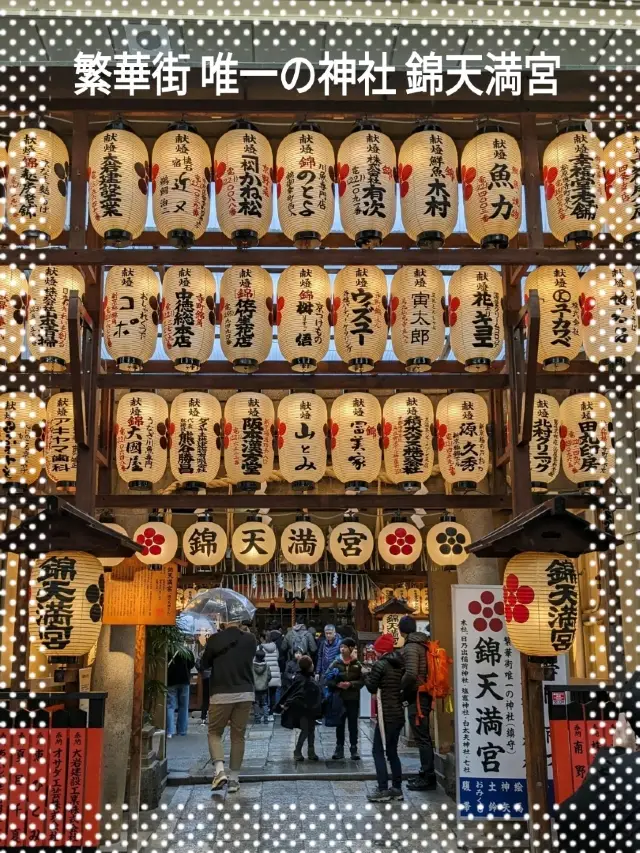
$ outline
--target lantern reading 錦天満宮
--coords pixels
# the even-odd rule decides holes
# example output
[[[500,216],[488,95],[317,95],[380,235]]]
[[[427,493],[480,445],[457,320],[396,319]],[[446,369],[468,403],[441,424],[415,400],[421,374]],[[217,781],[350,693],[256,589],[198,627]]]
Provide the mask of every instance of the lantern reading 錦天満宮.
[[[579,353],[581,344],[579,295],[581,286],[579,277],[575,268],[562,266],[541,266],[529,273],[526,279],[524,299],[528,302],[530,290],[537,289],[540,303],[540,334],[538,350],[538,361],[546,371],[555,372],[566,370],[571,362]]]
[[[24,345],[26,311],[28,300],[28,282],[23,272],[9,266],[0,266],[0,370],[5,366],[14,362],[20,358]]]
[[[276,431],[280,473],[296,492],[310,489],[323,478],[326,468],[326,445],[327,409],[325,401],[314,393],[290,393],[279,402]]]
[[[209,513],[207,513],[199,517],[198,521],[187,528],[183,534],[182,545],[184,555],[191,564],[198,566],[211,566],[216,565],[224,559],[227,548],[227,536],[225,531],[220,525],[213,522]]]
[[[323,359],[328,350],[330,341],[330,329],[329,316],[331,301],[331,285],[327,272],[320,266],[296,266],[287,267],[280,275],[277,283],[276,314],[275,321],[277,326],[278,344],[283,357],[290,363],[293,371],[307,373],[315,371],[319,362]]]
[[[256,520],[246,522],[236,527],[232,537],[232,549],[235,559],[241,564],[247,566],[264,566],[273,558],[276,548],[276,540],[273,530],[266,523]]]
[[[170,462],[172,474],[184,489],[197,491],[204,488],[216,478],[220,464],[221,440],[221,405],[215,397],[206,392],[188,391],[180,394],[172,401],[170,413]]]
[[[375,396],[367,392],[342,394],[333,401],[331,410],[330,433],[332,464],[334,472],[338,480],[345,484],[347,490],[364,490],[379,474],[381,466],[382,456],[380,444],[381,414],[380,404]]]
[[[401,521],[391,523],[383,527],[378,535],[378,552],[383,560],[392,566],[413,564],[419,558],[422,547],[422,540],[419,530],[411,524]]]
[[[61,392],[51,396],[46,408],[45,447],[45,461],[47,477],[56,484],[56,489],[74,491],[77,473],[77,446],[74,428],[74,417],[73,398],[71,392]]]
[[[560,443],[563,471],[570,481],[584,488],[598,487],[610,477],[613,464],[612,449],[612,411],[610,402],[604,395],[591,392],[571,395],[564,400],[560,406]]]
[[[487,429],[488,421],[488,412],[486,403],[480,395],[474,393],[461,392],[445,395],[437,405],[435,426],[440,472],[445,482],[450,484],[456,491],[472,490],[487,476],[489,465],[489,453]]]
[[[400,485],[407,491],[417,491],[431,475],[434,460],[433,439],[434,420],[432,403],[427,396],[417,392],[408,392],[391,395],[384,403],[382,419],[382,431],[385,472],[394,485]]]
[[[445,285],[443,275],[437,268],[429,266],[403,266],[394,274],[391,284],[391,295],[389,303],[389,323],[391,330],[391,340],[395,356],[405,364],[407,372],[425,372],[430,370],[433,362],[441,356],[445,340],[445,323],[444,319],[445,303]]]
[[[118,369],[124,372],[140,372],[147,361],[152,358],[156,348],[159,317],[159,282],[155,273],[148,266],[112,266],[107,275],[103,300],[104,322],[103,333],[106,347],[110,356],[115,359]]]
[[[211,356],[215,335],[215,305],[216,283],[210,271],[202,266],[174,266],[166,270],[162,283],[161,318],[164,350],[178,371],[188,373],[199,371],[202,363]]]
[[[320,527],[306,519],[299,519],[286,527],[283,531],[280,538],[280,548],[284,560],[291,565],[295,566],[316,564],[323,555],[325,547],[325,537]]]
[[[329,539],[329,550],[337,564],[348,566],[361,566],[371,559],[374,546],[374,538],[370,529],[362,523],[352,520],[345,520],[332,529]]]
[[[259,392],[240,392],[231,396],[225,404],[223,433],[224,439],[224,457],[226,473],[232,483],[242,491],[257,491],[262,482],[268,481],[273,472],[274,454],[273,444],[274,406],[270,398]]]
[[[604,168],[606,205],[600,212],[610,231],[619,242],[638,241],[640,234],[640,193],[638,188],[640,184],[640,130],[627,130],[614,138],[606,145],[602,154],[602,164]]]
[[[22,391],[12,391],[0,395],[0,484],[11,483],[26,485],[31,485],[39,478],[44,462],[41,437],[45,426],[45,404],[40,398]]]
[[[483,372],[488,370],[501,351],[504,343],[504,332],[502,310],[502,282],[500,274],[490,266],[464,266],[454,272],[449,283],[448,319],[450,328],[450,343],[454,358],[465,366],[467,372]]]
[[[336,351],[352,372],[367,372],[373,370],[375,363],[381,359],[386,348],[388,325],[386,316],[387,300],[387,281],[383,272],[376,266],[346,266],[337,273],[334,283],[332,318]]]
[[[610,365],[622,368],[634,356],[638,343],[637,310],[637,285],[633,270],[620,266],[612,268],[605,266],[597,266],[584,273],[580,280],[581,290],[579,298],[581,318],[582,341],[586,355],[592,361],[604,366]]]
[[[259,266],[233,266],[225,270],[220,283],[220,296],[218,309],[220,330],[220,341],[223,353],[237,372],[252,373],[268,357],[272,343],[272,334],[273,284],[270,274]]]
[[[560,408],[558,402],[552,397],[546,394],[536,393],[534,397],[533,410],[532,433],[529,448],[531,483],[532,492],[546,492],[550,483],[559,475],[561,461],[560,446]]]
[[[116,442],[115,453],[118,472],[120,476],[128,485],[131,490],[140,491],[149,490],[164,477],[170,440],[167,402],[154,392],[135,391],[126,393],[119,399],[115,426]]]
[[[48,372],[61,372],[66,369],[70,358],[68,321],[70,296],[72,291],[77,291],[81,300],[84,294],[85,284],[82,274],[72,266],[49,266],[36,266],[30,271],[28,297],[28,317],[27,334],[32,355],[38,359],[42,369]]]

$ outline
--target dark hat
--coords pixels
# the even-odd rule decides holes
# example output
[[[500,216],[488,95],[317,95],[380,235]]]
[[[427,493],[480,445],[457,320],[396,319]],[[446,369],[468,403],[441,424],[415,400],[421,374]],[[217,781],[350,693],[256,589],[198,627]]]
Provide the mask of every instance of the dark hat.
[[[399,620],[398,627],[399,631],[403,634],[410,634],[416,632],[417,628],[417,624],[415,619],[409,615],[405,615]]]
[[[265,657],[265,653],[263,649],[259,648],[258,648],[255,653],[255,660],[259,662],[260,662],[264,661]]]
[[[348,637],[343,639],[342,639],[340,643],[340,646],[345,646],[351,649],[355,648],[357,644],[356,643],[352,638]]]

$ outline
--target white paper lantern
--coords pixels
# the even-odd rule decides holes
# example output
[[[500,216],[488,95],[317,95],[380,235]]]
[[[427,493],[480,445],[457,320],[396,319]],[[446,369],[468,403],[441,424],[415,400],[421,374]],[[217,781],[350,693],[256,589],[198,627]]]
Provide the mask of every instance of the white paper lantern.
[[[65,370],[70,358],[69,350],[68,314],[71,291],[77,291],[81,300],[84,294],[85,284],[82,274],[72,266],[35,266],[31,271],[29,281],[28,330],[31,353],[38,359],[42,369],[48,372],[61,372]]]
[[[580,282],[582,289],[579,298],[581,314],[582,341],[586,355],[591,361],[607,366],[623,367],[635,354],[638,343],[637,310],[637,288],[635,275],[632,270],[618,265],[612,269],[606,266],[598,266],[582,275]]]
[[[104,317],[104,340],[109,355],[116,360],[118,369],[125,372],[140,372],[147,361],[152,358],[156,348],[159,317],[159,281],[154,272],[147,266],[113,266],[109,271],[106,278],[103,303]]]
[[[216,478],[220,464],[221,438],[221,423],[222,415],[220,403],[216,398],[205,392],[192,391],[179,394],[171,403],[170,428],[171,439],[170,454],[171,473],[185,490],[196,490],[204,488]]]
[[[299,248],[317,248],[330,232],[334,217],[334,190],[333,185],[335,162],[335,155],[330,141],[321,133],[318,125],[312,122],[304,121],[297,123],[279,145],[276,158],[275,179],[277,185],[278,217],[284,234]]]
[[[40,644],[45,655],[71,657],[81,656],[88,653],[98,640],[102,623],[104,588],[103,567],[97,558],[88,553],[70,550],[48,552],[42,560],[37,561],[32,571],[32,576],[35,581],[30,608],[30,633],[35,644]]]
[[[486,403],[479,394],[461,392],[447,395],[438,402],[436,417],[436,433],[440,471],[444,480],[456,490],[462,491],[476,488],[488,473],[489,461],[488,434],[487,436],[488,414]]]
[[[352,372],[367,372],[373,370],[375,363],[381,359],[386,347],[388,327],[386,315],[387,301],[387,283],[385,275],[377,266],[346,266],[339,271],[334,282],[333,311],[334,336],[336,351]]]
[[[612,139],[605,147],[602,156],[605,175],[605,186],[606,204],[602,212],[610,232],[620,241],[637,240],[640,233],[640,195],[637,190],[640,183],[640,132],[636,130],[628,130]]]
[[[345,566],[358,566],[365,565],[372,557],[374,545],[374,538],[370,529],[360,522],[348,520],[336,525],[331,532],[329,540],[329,550],[337,564]]]
[[[321,559],[325,548],[325,538],[323,532],[319,526],[307,520],[299,520],[285,527],[281,535],[280,546],[282,555],[286,562],[292,565],[313,565]]]
[[[330,433],[332,463],[334,472],[339,481],[345,484],[347,490],[363,490],[378,477],[380,471],[382,456],[380,444],[381,418],[380,404],[374,395],[366,393],[344,393],[332,403]]]
[[[426,536],[426,549],[430,559],[438,566],[458,566],[465,562],[468,557],[466,549],[471,543],[471,536],[467,528],[457,522],[452,515],[432,526]]]
[[[408,372],[425,372],[430,370],[432,363],[441,356],[445,340],[445,324],[444,320],[445,298],[445,285],[443,275],[437,268],[428,266],[403,266],[394,274],[391,284],[391,296],[389,308],[389,320],[393,350],[397,358],[404,363]]]
[[[434,425],[433,406],[428,397],[419,393],[399,393],[391,396],[385,402],[383,410],[383,444],[385,471],[393,484],[400,485],[407,491],[417,491],[431,475],[434,458],[433,441]]]
[[[168,269],[164,275],[162,285],[161,318],[164,350],[178,371],[188,373],[199,371],[202,363],[211,356],[215,334],[215,306],[216,284],[211,272],[203,266],[175,266]]]
[[[388,524],[382,528],[378,535],[378,551],[382,559],[391,566],[402,565],[408,566],[412,564],[419,558],[422,547],[422,539],[419,531],[414,525],[401,521]]]
[[[141,552],[136,552],[136,556],[140,562],[152,567],[159,567],[171,561],[175,556],[178,546],[178,538],[174,529],[164,522],[152,518],[138,527],[132,537],[135,542],[143,547]]]
[[[232,537],[232,549],[235,559],[241,564],[247,566],[259,566],[266,565],[273,558],[276,548],[276,540],[273,530],[265,523],[258,521],[248,521],[236,527]]]
[[[560,444],[562,455],[562,464],[565,475],[574,483],[584,488],[597,487],[611,477],[612,457],[612,413],[610,401],[604,395],[592,393],[570,395],[560,405]]]
[[[326,468],[326,449],[327,409],[325,401],[314,393],[292,393],[282,399],[278,405],[278,420],[276,429],[280,472],[287,482],[292,484],[293,490],[307,490],[311,488],[323,478]]]
[[[273,155],[269,141],[252,123],[242,119],[234,122],[229,130],[221,136],[215,146],[214,159],[214,176],[217,219],[223,232],[236,246],[244,248],[256,245],[267,232],[271,224],[273,203],[272,188]]]
[[[139,491],[150,490],[153,484],[158,483],[164,475],[166,467],[167,451],[170,441],[167,403],[161,396],[151,392],[137,391],[124,394],[118,403],[115,427],[116,439],[115,455],[119,475],[128,485],[130,490]]]
[[[321,266],[292,266],[285,269],[279,276],[277,288],[277,310],[276,323],[278,330],[278,344],[283,357],[289,361],[294,372],[308,373],[316,370],[318,362],[322,360],[328,351],[330,340],[330,328],[331,284],[327,273]]]
[[[224,416],[224,454],[226,473],[232,483],[242,491],[256,491],[262,482],[268,480],[273,471],[274,456],[273,441],[274,419],[274,408],[271,399],[260,392],[240,392],[231,396],[225,405]]]
[[[105,245],[120,247],[127,246],[144,232],[147,213],[147,197],[149,174],[149,160],[146,144],[133,132],[131,127],[118,118],[106,126],[92,141],[89,153],[88,182],[89,196],[88,202],[91,224],[98,235],[104,238]]]
[[[273,282],[268,272],[258,266],[235,266],[227,269],[221,278],[219,310],[220,340],[223,353],[237,372],[252,373],[268,357],[272,343]]]
[[[525,285],[525,301],[528,301],[530,290],[537,289],[540,303],[540,335],[538,353],[538,361],[545,371],[556,372],[568,369],[571,361],[579,354],[581,344],[579,295],[581,291],[580,281],[576,268],[556,265],[540,267],[531,272],[527,277]]]
[[[396,207],[395,184],[396,156],[394,146],[390,138],[381,132],[377,124],[361,120],[340,146],[336,171],[341,222],[347,236],[361,248],[376,248],[390,232],[394,224]]]
[[[560,408],[558,403],[552,396],[536,393],[534,399],[532,431],[532,437],[529,446],[531,482],[532,492],[546,492],[550,483],[559,475],[561,459],[560,446]]]
[[[28,288],[27,280],[23,272],[8,266],[0,266],[0,368],[17,360],[20,356],[24,346],[25,324]]]
[[[110,569],[120,564],[125,559],[123,555],[122,557],[107,557],[99,558],[99,561],[103,567]],[[128,532],[124,527],[114,522],[100,522],[105,526],[122,535],[128,538]]]
[[[449,283],[449,319],[451,347],[456,360],[463,364],[467,372],[485,372],[501,352],[504,342],[504,332],[502,308],[503,287],[500,274],[491,266],[464,266],[454,272]]]
[[[216,565],[224,559],[227,547],[227,536],[225,530],[219,525],[208,519],[198,521],[187,528],[183,535],[182,545],[184,554],[187,560],[195,566],[211,566]]]
[[[45,403],[39,398],[19,391],[0,394],[0,484],[13,483],[24,485],[32,485],[39,478],[44,462],[41,437],[45,424]]]
[[[46,472],[49,479],[55,483],[58,490],[63,490],[75,491],[75,485],[77,474],[77,445],[74,430],[74,415],[73,398],[71,392],[61,392],[50,397],[46,409],[45,447]]]

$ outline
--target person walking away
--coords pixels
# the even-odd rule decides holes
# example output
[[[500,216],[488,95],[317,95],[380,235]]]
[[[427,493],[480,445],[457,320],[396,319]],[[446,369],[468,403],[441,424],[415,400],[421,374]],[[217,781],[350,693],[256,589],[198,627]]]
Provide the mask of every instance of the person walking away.
[[[374,643],[374,650],[377,658],[368,674],[363,677],[367,691],[377,696],[377,722],[374,734],[372,752],[375,766],[378,789],[367,797],[370,802],[383,802],[403,799],[402,786],[402,767],[398,752],[398,742],[404,726],[404,713],[401,685],[404,673],[404,662],[402,654],[394,648],[394,638],[392,634],[383,634]],[[387,761],[391,772],[391,788],[389,788],[389,776]]]
[[[429,638],[425,633],[417,631],[417,621],[411,616],[405,615],[399,621],[399,631],[406,641],[401,651],[405,666],[402,688],[403,699],[408,703],[409,720],[414,738],[418,745],[421,766],[418,776],[410,779],[407,786],[410,790],[436,790],[437,786],[434,752],[430,731],[429,719],[432,705],[432,696],[418,689],[427,682],[427,654]]]
[[[196,667],[200,673],[202,689],[201,714],[200,725],[203,726],[207,725],[210,694],[209,689],[211,669],[203,670],[201,665],[202,659],[202,653]]]
[[[299,672],[299,661],[303,655],[301,652],[296,652],[293,659],[287,661],[282,679],[282,690],[283,692],[291,686],[296,676]]]
[[[269,668],[271,675],[268,687],[269,695],[269,711],[270,721],[272,721],[275,706],[278,700],[282,685],[282,677],[279,665],[279,654],[276,642],[267,639],[267,635],[263,633],[261,647],[265,654],[265,660]]]
[[[340,644],[343,638],[337,633],[334,624],[326,624],[324,631],[324,636],[320,641],[318,645],[317,658],[317,674],[318,680],[322,680],[325,674],[333,662],[340,654]]]
[[[283,641],[281,648],[281,653],[287,662],[295,657],[296,652],[300,652],[301,655],[306,655],[312,658],[316,654],[317,646],[315,638],[310,635],[304,623],[305,622],[299,621],[287,633]]]
[[[269,631],[267,633],[267,641],[275,643],[278,653],[278,662],[281,675],[283,674],[286,663],[286,659],[282,652],[282,646],[284,639],[281,623],[273,622],[270,627]]]
[[[265,651],[259,646],[256,651],[253,664],[254,676],[255,699],[254,708],[254,722],[259,723],[262,721],[267,724],[269,720],[269,684],[271,677],[271,670],[265,659]]]
[[[188,725],[191,670],[195,665],[195,659],[191,650],[183,642],[174,652],[168,664],[167,677],[167,738],[172,738],[176,733],[176,719],[175,714],[177,709],[177,734],[184,737],[187,733]]]
[[[314,668],[312,659],[308,656],[301,656],[298,663],[299,671],[290,687],[283,693],[280,702],[277,707],[281,714],[281,726],[291,729],[300,728],[300,733],[297,739],[294,754],[294,761],[303,761],[304,757],[302,751],[305,741],[307,742],[307,756],[309,761],[318,761],[319,759],[315,751],[315,731],[316,719],[321,715],[321,691],[314,679]]]
[[[326,677],[327,686],[331,689],[339,691],[343,702],[344,711],[336,729],[336,745],[332,760],[344,760],[345,729],[348,725],[351,759],[355,761],[361,760],[358,751],[358,729],[360,698],[360,691],[364,685],[362,670],[362,664],[357,658],[357,650],[355,641],[351,639],[343,639],[340,645],[340,655],[332,663]]]
[[[254,674],[253,663],[257,645],[255,637],[238,622],[230,622],[220,631],[208,639],[202,658],[202,668],[211,668],[208,740],[211,759],[214,766],[213,791],[227,785],[227,789],[231,794],[239,790],[239,773],[244,755],[246,727],[254,700]],[[231,749],[228,776],[225,771],[222,738],[226,725],[230,726]]]

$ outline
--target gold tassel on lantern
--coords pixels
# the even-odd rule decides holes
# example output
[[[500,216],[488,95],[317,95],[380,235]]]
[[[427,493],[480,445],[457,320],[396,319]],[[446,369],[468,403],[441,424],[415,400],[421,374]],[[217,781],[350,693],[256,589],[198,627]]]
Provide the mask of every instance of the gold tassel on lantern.
[[[517,141],[498,125],[488,125],[479,129],[475,137],[466,144],[461,159],[461,176],[466,224],[470,237],[484,248],[506,248],[510,240],[518,234],[522,213],[521,154]]]
[[[583,488],[597,488],[611,476],[612,458],[612,411],[610,402],[605,396],[591,392],[571,395],[564,400],[560,407],[560,444],[563,470],[569,480]]]
[[[323,478],[326,468],[326,444],[327,408],[324,400],[313,393],[293,393],[283,398],[278,405],[278,418],[276,430],[280,473],[295,491],[307,491]]]
[[[161,312],[163,343],[165,352],[173,362],[177,371],[188,373],[199,371],[202,363],[210,357],[213,347],[215,332],[215,305],[216,283],[210,271],[202,266],[175,266],[168,269],[163,276]]]
[[[488,412],[486,403],[480,395],[474,393],[460,392],[446,395],[438,402],[435,425],[440,472],[445,482],[450,484],[456,491],[472,490],[487,476],[489,465],[489,454],[487,428],[488,422]]]
[[[147,214],[147,197],[149,174],[149,159],[145,144],[121,118],[106,125],[105,129],[94,137],[90,148],[88,173],[89,187],[89,209],[91,224],[98,235],[104,238],[105,245],[120,247],[127,246],[144,232]]]
[[[220,465],[221,445],[221,405],[215,397],[205,392],[189,391],[178,395],[171,404],[170,423],[170,462],[172,474],[180,485],[186,490],[196,491],[204,488],[215,479]]]
[[[486,266],[465,266],[454,272],[449,283],[449,309],[448,316],[451,348],[456,360],[463,364],[467,372],[485,372],[501,352],[504,342],[504,332],[502,310],[502,298],[503,292],[501,276],[494,268]]]
[[[168,413],[168,407],[166,401],[156,393],[140,391],[124,393],[118,403],[115,427],[116,441],[115,452],[118,472],[122,480],[128,484],[130,490],[139,491],[149,490],[162,479],[165,473],[170,436]]]
[[[351,133],[340,146],[336,169],[341,223],[347,236],[354,241],[359,248],[376,248],[390,232],[394,224],[396,207],[395,186],[396,155],[393,143],[375,123],[364,120],[357,123]]]
[[[0,484],[9,483],[31,485],[38,480],[44,463],[41,438],[45,424],[45,404],[40,398],[21,391],[13,391],[0,395]]]
[[[640,238],[640,197],[638,193],[640,182],[640,130],[628,130],[612,139],[606,146],[602,154],[602,164],[604,168],[606,205],[601,212],[609,230],[619,242],[636,241]]]
[[[0,266],[0,369],[5,366],[14,362],[20,357],[24,344],[26,307],[27,303],[28,284],[24,273],[8,266]]]
[[[634,357],[638,341],[637,316],[637,288],[635,275],[632,270],[618,265],[612,269],[606,266],[598,266],[584,273],[580,280],[581,290],[579,298],[581,314],[582,341],[586,355],[592,361],[604,366],[610,365],[621,368]]]
[[[253,373],[268,356],[272,343],[273,283],[269,272],[257,266],[236,266],[226,269],[221,279],[219,307],[220,340],[223,353],[238,373]]]
[[[331,231],[334,217],[334,190],[333,185],[335,162],[335,155],[330,141],[322,134],[318,125],[313,122],[304,121],[296,123],[280,144],[277,153],[275,171],[275,181],[277,185],[278,217],[284,234],[299,248],[317,248]]]
[[[153,164],[151,173],[154,221],[159,232],[176,248],[188,248],[205,232],[209,219],[211,175],[211,155],[207,144],[192,124],[181,121],[170,126],[154,145],[152,159]]]
[[[147,266],[114,266],[109,271],[106,278],[103,304],[104,312],[104,337],[107,350],[110,356],[115,359],[118,369],[127,372],[140,372],[143,366],[154,354],[157,342],[157,328],[159,320],[158,303],[159,282],[156,274]]]
[[[546,492],[550,483],[559,475],[561,459],[560,450],[560,407],[555,398],[544,394],[536,393],[534,399],[532,431],[532,437],[529,446],[531,482],[532,492]]]
[[[387,281],[385,275],[377,266],[346,266],[339,271],[334,281],[333,316],[335,346],[339,356],[353,372],[369,372],[382,357],[386,347],[388,325],[386,317],[387,297]]]
[[[427,396],[416,392],[395,394],[388,398],[384,404],[382,429],[385,472],[393,484],[401,485],[404,490],[410,492],[417,491],[431,475],[434,460],[433,443],[434,418],[432,404]]]
[[[362,491],[377,478],[380,472],[382,457],[380,445],[381,411],[380,405],[376,397],[369,393],[344,393],[332,403],[330,429],[332,466],[337,479],[344,484],[347,490]]]
[[[72,394],[68,391],[51,395],[46,408],[45,451],[46,472],[49,479],[56,484],[56,490],[74,492],[77,474],[77,446],[74,429],[74,414]]]
[[[233,484],[241,491],[256,491],[262,482],[267,481],[273,472],[274,456],[273,444],[274,412],[273,404],[269,397],[259,392],[240,392],[231,396],[224,406],[224,457],[226,473]]]
[[[581,286],[576,268],[559,266],[542,266],[529,273],[526,280],[524,297],[527,302],[530,290],[537,289],[540,303],[540,335],[538,351],[538,361],[546,371],[555,372],[566,370],[572,361],[579,353],[581,344],[579,295]]]
[[[75,290],[82,299],[86,285],[82,274],[72,266],[35,266],[31,272],[29,280],[28,331],[31,352],[38,359],[42,369],[48,372],[61,372],[65,370],[70,358],[69,349],[68,316],[70,293]]]
[[[51,129],[39,128],[22,128],[10,139],[7,150],[8,160],[6,187],[6,214],[8,228],[28,239],[55,240],[63,231],[67,205],[67,193],[69,173],[69,154],[63,141]]]
[[[330,340],[329,314],[331,299],[331,286],[328,274],[321,266],[290,266],[280,274],[277,287],[277,311],[276,322],[278,330],[278,344],[283,357],[290,362],[293,372],[311,373],[316,370],[318,362],[322,360],[328,351]]]
[[[404,363],[408,372],[425,372],[430,370],[432,363],[440,357],[444,346],[445,336],[444,310],[445,306],[445,285],[443,275],[437,268],[429,266],[403,266],[394,274],[391,284],[391,296],[389,306],[389,324],[391,328],[391,339],[394,352],[397,358]]]
[[[435,124],[426,123],[418,125],[401,147],[398,159],[397,175],[400,188],[400,202],[403,226],[411,239],[421,248],[432,249],[441,247],[454,230],[458,213],[458,186],[457,175],[458,157],[455,142]]]
[[[224,234],[239,248],[254,247],[267,232],[271,224],[272,214],[272,181],[273,157],[269,140],[250,122],[243,119],[233,123],[230,128],[216,143],[214,155],[214,171],[216,210],[219,224]]]

